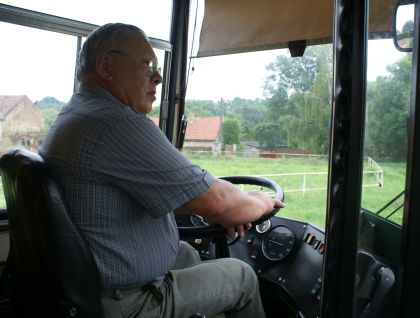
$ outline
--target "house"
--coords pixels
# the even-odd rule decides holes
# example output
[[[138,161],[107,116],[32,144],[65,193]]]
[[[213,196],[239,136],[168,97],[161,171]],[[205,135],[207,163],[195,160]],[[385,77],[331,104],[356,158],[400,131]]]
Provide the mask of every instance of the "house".
[[[214,154],[220,154],[221,150],[221,119],[219,116],[203,117],[196,117],[193,115],[188,117],[187,122],[186,131],[184,139],[183,148],[184,150],[201,151],[210,151]],[[151,119],[157,126],[158,124],[159,118],[153,117]]]
[[[0,153],[2,153],[13,147],[24,147],[33,150],[37,149],[43,137],[43,132],[45,120],[42,113],[32,102],[26,95],[0,95]]]

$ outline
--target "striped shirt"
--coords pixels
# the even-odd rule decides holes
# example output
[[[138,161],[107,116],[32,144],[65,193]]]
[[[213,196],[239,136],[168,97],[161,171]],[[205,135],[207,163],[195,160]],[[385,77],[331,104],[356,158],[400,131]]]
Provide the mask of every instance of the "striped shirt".
[[[159,128],[147,117],[134,112],[131,108],[123,104],[107,91],[95,86],[82,85],[62,110],[46,135],[39,152],[45,159],[52,169],[57,181],[61,184],[71,216],[86,240],[94,256],[101,278],[103,287],[127,288],[145,284],[165,275],[174,263],[179,243],[178,232],[172,211],[208,189],[214,180],[211,174],[194,165],[173,146]]]

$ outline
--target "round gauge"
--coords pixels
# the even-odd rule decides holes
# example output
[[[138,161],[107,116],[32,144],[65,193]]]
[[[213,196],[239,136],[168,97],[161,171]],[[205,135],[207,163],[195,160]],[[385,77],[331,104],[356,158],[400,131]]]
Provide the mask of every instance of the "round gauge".
[[[271,222],[270,220],[266,220],[261,223],[256,225],[255,228],[257,232],[262,234],[263,233],[267,232],[271,227]]]
[[[202,217],[194,213],[190,215],[190,221],[192,224],[192,225],[196,227],[208,225],[203,219]]]
[[[275,261],[279,261],[285,258],[292,250],[294,245],[295,237],[292,231],[288,227],[284,226],[277,226],[267,233],[264,238],[262,244],[262,251],[265,257],[270,260]]]

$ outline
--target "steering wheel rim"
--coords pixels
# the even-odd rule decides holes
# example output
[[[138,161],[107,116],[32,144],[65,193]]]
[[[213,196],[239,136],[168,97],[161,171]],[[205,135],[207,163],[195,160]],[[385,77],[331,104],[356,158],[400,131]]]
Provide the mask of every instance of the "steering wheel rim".
[[[224,176],[218,178],[230,182],[234,184],[253,185],[260,186],[270,189],[274,191],[272,197],[279,200],[284,201],[284,191],[278,184],[271,180],[264,178],[253,176]],[[181,237],[192,237],[201,238],[208,237],[225,236],[227,233],[225,228],[218,224],[213,224],[211,225],[207,225],[191,227],[178,227],[179,233]],[[264,215],[252,223],[253,227],[254,226],[261,223],[275,215],[279,210],[279,208],[275,208],[269,213]]]

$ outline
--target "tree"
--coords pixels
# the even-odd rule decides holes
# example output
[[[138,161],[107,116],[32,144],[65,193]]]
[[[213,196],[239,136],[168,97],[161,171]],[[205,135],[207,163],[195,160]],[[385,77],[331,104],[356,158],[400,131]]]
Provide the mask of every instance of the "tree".
[[[58,114],[61,109],[65,104],[64,102],[60,101],[54,97],[47,96],[40,100],[35,102],[34,105],[43,113],[45,121],[45,128],[47,131],[56,118]]]
[[[226,144],[231,144],[231,145],[240,143],[240,123],[238,119],[233,117],[227,117],[223,123],[223,143]]]
[[[233,100],[224,102],[224,111],[227,116],[236,116],[240,122],[241,132],[240,140],[254,140],[254,130],[255,126],[263,120],[264,113],[266,109],[266,104],[264,100],[257,99],[253,100],[248,99],[244,99],[236,97]]]
[[[268,110],[266,114],[266,122],[272,122],[272,124],[259,127],[260,139],[262,131],[269,129],[268,127],[278,127],[277,135],[289,146],[304,149],[311,149],[317,152],[325,153],[328,148],[328,139],[331,103],[332,54],[332,49],[330,45],[310,47],[304,57],[288,59],[284,56],[278,57],[275,62],[269,65],[273,73],[266,79],[265,90],[268,100]]]
[[[220,115],[220,110],[217,104],[214,102],[210,100],[186,100],[185,107],[185,112],[187,116],[193,114],[197,117],[201,117],[216,116]]]
[[[280,123],[272,122],[262,122],[255,127],[255,136],[261,147],[269,148],[270,149],[275,148],[279,146],[283,146],[286,142],[286,137]]]
[[[44,108],[52,108],[61,109],[65,104],[64,102],[60,101],[54,97],[48,96],[46,97],[45,97],[39,101],[37,101],[34,103],[37,107],[41,109]]]
[[[284,91],[289,95],[294,92],[304,92],[310,89],[318,71],[318,67],[316,53],[317,50],[309,47],[305,55],[301,57],[290,58],[284,55],[279,55],[274,62],[271,63],[265,68],[272,73],[267,78],[264,85],[264,90],[268,97],[278,94],[284,97]]]
[[[332,56],[331,46],[319,46],[314,50],[314,54],[317,64],[317,72],[311,87],[308,91],[302,92],[297,92],[292,95],[289,101],[295,111],[293,116],[281,117],[281,122],[286,128],[289,142],[294,146],[303,149],[309,149],[319,153],[326,153],[328,149],[329,132],[331,109],[331,104]]]
[[[317,68],[316,59],[313,55],[312,49],[308,49],[304,57],[300,57],[290,58],[284,55],[277,56],[275,61],[269,64],[266,68],[271,74],[266,79],[264,85],[264,94],[268,100],[267,106],[268,106],[267,112],[265,118],[267,120],[277,121],[280,115],[293,115],[294,109],[289,107],[288,100],[293,93],[307,91],[311,87],[317,72]]]
[[[411,54],[407,54],[401,59],[387,68],[391,75],[378,77],[375,82],[369,84],[368,87],[367,101],[368,113],[366,121],[366,129],[365,152],[370,155],[377,155],[397,159],[401,159],[406,157],[407,145],[407,134],[408,110],[410,99],[411,67]]]

